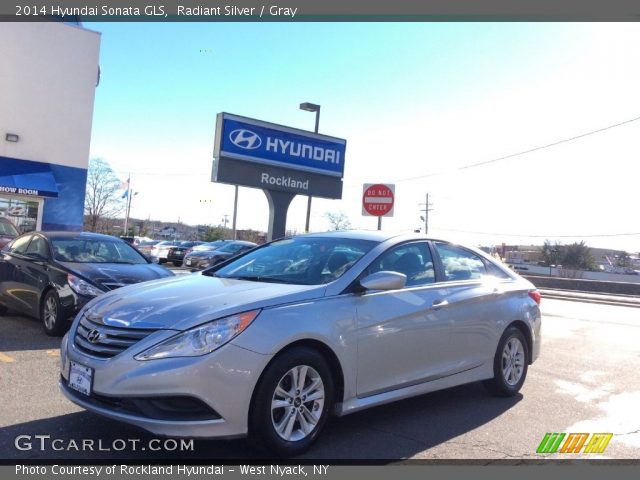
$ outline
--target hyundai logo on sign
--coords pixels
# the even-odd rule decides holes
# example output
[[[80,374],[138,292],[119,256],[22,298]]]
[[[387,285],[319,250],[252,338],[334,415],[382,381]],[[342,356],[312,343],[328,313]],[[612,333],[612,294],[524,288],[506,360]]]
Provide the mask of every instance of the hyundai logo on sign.
[[[243,117],[222,113],[217,117],[215,157],[239,160],[318,173],[341,178],[344,171],[344,159],[346,147],[346,140],[332,137]]]
[[[232,131],[229,135],[229,137],[232,143],[240,148],[252,150],[261,147],[262,141],[258,135],[254,132],[249,130],[241,129],[237,129]]]

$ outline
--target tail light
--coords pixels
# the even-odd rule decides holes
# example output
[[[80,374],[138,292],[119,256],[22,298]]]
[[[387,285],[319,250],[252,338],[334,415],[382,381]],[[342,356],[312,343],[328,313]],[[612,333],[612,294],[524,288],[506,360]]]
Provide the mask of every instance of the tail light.
[[[532,290],[528,292],[529,297],[533,299],[536,303],[536,304],[540,305],[541,301],[541,295],[539,291],[537,290]]]

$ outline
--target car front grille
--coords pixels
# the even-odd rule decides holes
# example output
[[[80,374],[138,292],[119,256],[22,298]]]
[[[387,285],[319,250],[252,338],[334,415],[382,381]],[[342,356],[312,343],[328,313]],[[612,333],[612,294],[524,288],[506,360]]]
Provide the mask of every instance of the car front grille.
[[[157,330],[153,329],[143,329],[125,328],[105,325],[100,319],[90,319],[83,315],[78,325],[74,339],[75,346],[81,351],[90,355],[101,358],[110,358],[116,356]]]

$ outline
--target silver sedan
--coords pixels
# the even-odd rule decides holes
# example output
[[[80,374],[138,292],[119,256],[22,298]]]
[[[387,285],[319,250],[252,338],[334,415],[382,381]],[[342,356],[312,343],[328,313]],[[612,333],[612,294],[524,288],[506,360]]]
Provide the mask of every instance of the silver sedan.
[[[277,455],[292,456],[307,450],[317,437],[330,414],[341,416],[366,408],[475,381],[482,381],[493,394],[514,396],[524,384],[528,366],[538,357],[540,348],[540,295],[533,285],[481,251],[417,235],[392,235],[380,232],[331,232],[277,240],[197,274],[121,288],[93,300],[78,314],[68,334],[63,338],[60,389],[69,400],[95,413],[142,427],[159,435],[212,438],[245,436]]]

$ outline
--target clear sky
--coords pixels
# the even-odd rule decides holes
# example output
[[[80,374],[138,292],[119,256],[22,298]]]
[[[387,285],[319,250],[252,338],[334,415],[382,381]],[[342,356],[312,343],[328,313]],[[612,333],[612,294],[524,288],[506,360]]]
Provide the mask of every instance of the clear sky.
[[[396,215],[382,219],[383,230],[420,229],[426,193],[430,194],[429,234],[473,244],[540,244],[546,239],[568,243],[585,239],[589,246],[640,251],[640,120],[548,148],[467,169],[461,167],[504,157],[640,117],[640,23],[293,23],[87,23],[85,27],[102,33],[100,61],[102,76],[96,94],[90,156],[107,160],[123,181],[131,171],[132,189],[140,193],[133,200],[131,216],[192,224],[218,224],[233,213],[233,187],[210,182],[216,113],[223,111],[313,131],[315,114],[299,110],[301,101],[321,104],[320,132],[347,139],[343,199],[334,200],[313,199],[311,231],[327,230],[326,212],[343,212],[355,228],[376,229],[377,219],[360,214],[363,183],[396,183]],[[237,228],[267,229],[268,207],[263,191],[240,187]],[[287,229],[304,230],[307,197],[297,196],[289,210]]]

